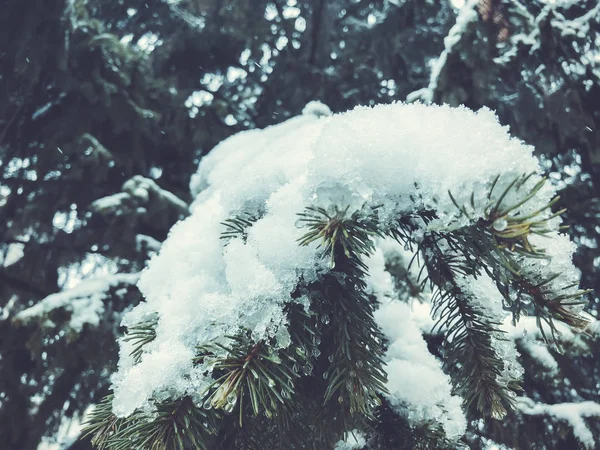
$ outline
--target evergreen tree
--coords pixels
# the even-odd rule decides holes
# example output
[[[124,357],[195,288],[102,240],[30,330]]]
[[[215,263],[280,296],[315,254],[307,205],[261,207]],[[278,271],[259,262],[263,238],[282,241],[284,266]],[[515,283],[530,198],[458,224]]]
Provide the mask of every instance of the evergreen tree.
[[[562,216],[577,247],[573,262],[582,270],[582,286],[595,288],[585,309],[596,317],[598,292],[596,255],[598,227],[597,167],[599,67],[597,49],[599,13],[597,2],[423,0],[419,2],[387,1],[204,1],[6,0],[3,5],[0,59],[0,216],[4,225],[0,242],[0,334],[0,440],[7,449],[33,449],[46,437],[104,397],[117,361],[116,339],[125,329],[119,326],[122,314],[142,299],[135,284],[149,257],[157,253],[174,222],[189,215],[189,179],[201,157],[223,139],[238,130],[269,125],[298,114],[309,100],[320,99],[337,112],[361,105],[406,100],[493,108],[514,135],[533,145],[560,196],[552,210],[568,209]],[[572,339],[566,330],[549,349],[550,358],[538,358],[544,347],[519,335],[515,337],[525,371],[523,390],[538,405],[524,404],[501,420],[479,420],[479,412],[470,417],[466,441],[475,448],[483,448],[490,439],[515,448],[573,448],[579,444],[570,423],[584,424],[598,437],[593,405],[581,416],[557,412],[563,407],[598,400],[598,345],[593,333]],[[425,446],[420,430],[411,429],[385,403],[378,411],[378,445],[391,448]],[[417,294],[421,288],[393,258],[385,264],[394,272],[396,289]],[[447,353],[439,333],[425,334],[430,351],[441,357]],[[142,342],[152,335],[151,328],[129,329],[129,336]],[[245,215],[229,223],[244,228]],[[528,338],[544,339],[529,328]],[[72,448],[90,448],[83,440]],[[306,416],[302,423],[321,420]]]
[[[463,409],[500,421],[518,406],[522,372],[515,345],[520,328],[538,333],[541,339],[558,346],[566,333],[580,333],[590,324],[582,312],[578,276],[570,261],[572,248],[566,236],[558,234],[561,211],[550,211],[557,200],[535,169],[537,163],[526,147],[511,141],[487,110],[476,115],[465,110],[396,104],[356,110],[330,118],[327,106],[311,103],[302,116],[264,130],[241,133],[223,142],[204,159],[191,183],[195,195],[191,216],[174,228],[161,251],[138,282],[146,301],[125,316],[123,324],[131,330],[122,342],[119,369],[113,378],[114,392],[92,416],[88,428],[98,448],[329,448],[343,446],[351,433],[358,434],[368,448],[390,448],[389,441],[402,442],[415,433],[414,446],[455,447],[467,429]],[[453,385],[428,349],[406,303],[421,295],[437,323],[425,331],[442,337],[441,356]],[[381,280],[392,279],[383,250],[391,246],[386,237],[413,254],[408,264],[396,263],[405,274],[414,266],[413,289],[400,295]],[[576,437],[589,448],[596,442],[584,422],[582,429],[573,425]],[[390,429],[378,417],[385,410],[404,425],[400,430]],[[598,404],[573,406],[569,414],[596,415]],[[483,130],[466,143],[462,130],[476,126]],[[521,411],[533,415],[541,406],[534,403]],[[313,205],[293,214],[308,198]],[[391,254],[402,259],[403,253],[392,247]],[[432,124],[437,129],[424,136],[424,130]],[[505,172],[490,176],[504,163]],[[521,175],[516,170],[535,170]]]

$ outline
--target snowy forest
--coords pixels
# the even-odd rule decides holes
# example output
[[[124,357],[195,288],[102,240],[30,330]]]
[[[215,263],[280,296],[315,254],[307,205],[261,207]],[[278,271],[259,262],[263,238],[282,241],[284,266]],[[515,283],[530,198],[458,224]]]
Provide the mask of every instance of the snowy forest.
[[[3,0],[0,20],[0,450],[62,450],[313,449],[318,450],[473,449],[600,449],[600,3],[596,0]]]

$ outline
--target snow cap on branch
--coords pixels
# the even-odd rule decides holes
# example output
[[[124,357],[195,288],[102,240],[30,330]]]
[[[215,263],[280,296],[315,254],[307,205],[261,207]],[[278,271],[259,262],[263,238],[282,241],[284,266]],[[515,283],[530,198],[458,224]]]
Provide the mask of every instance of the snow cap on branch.
[[[313,244],[301,247],[297,241],[306,232],[298,226],[298,214],[307,206],[365,211],[375,207],[383,228],[405,213],[427,210],[435,211],[437,219],[428,226],[438,229],[463,226],[485,216],[490,186],[499,174],[495,188],[499,194],[520,174],[535,172],[526,185],[531,186],[539,181],[537,160],[532,154],[532,148],[511,137],[488,108],[475,112],[462,108],[397,103],[372,107],[358,107],[341,115],[305,114],[264,130],[243,131],[222,142],[202,160],[190,184],[194,199],[191,216],[174,226],[160,251],[140,278],[139,286],[147,302],[133,310],[125,320],[130,325],[152,313],[158,317],[155,340],[147,345],[139,363],[135,364],[123,343],[119,371],[113,376],[114,412],[126,417],[136,409],[151,409],[151,401],[188,396],[198,402],[203,379],[209,380],[211,368],[203,364],[193,365],[191,356],[196,346],[246,328],[255,341],[273,337],[281,348],[289,343],[284,305],[295,302],[307,305],[307,298],[291,296],[300,280],[307,284],[328,268]],[[222,222],[241,213],[256,217],[244,239],[221,240]],[[540,208],[552,198],[554,191],[546,185],[532,201],[519,208],[523,215]],[[457,204],[476,204],[469,218],[460,214],[447,192],[451,191]],[[444,378],[434,359],[422,363],[436,378]],[[463,423],[443,425],[450,434],[460,434]],[[390,367],[411,360],[390,354]],[[392,398],[405,405],[417,400],[394,394]],[[451,398],[449,390],[442,390],[443,398]],[[515,200],[510,193],[505,197],[508,204]],[[410,331],[420,339],[418,327]],[[426,352],[424,340],[419,346]]]

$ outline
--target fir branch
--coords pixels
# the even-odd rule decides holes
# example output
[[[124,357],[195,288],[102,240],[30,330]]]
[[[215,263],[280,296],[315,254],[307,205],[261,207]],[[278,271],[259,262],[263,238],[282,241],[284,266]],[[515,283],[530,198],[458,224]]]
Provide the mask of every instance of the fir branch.
[[[552,341],[557,345],[555,320],[563,322],[577,330],[583,330],[588,323],[573,306],[583,303],[577,299],[589,292],[584,289],[569,293],[567,286],[564,293],[556,293],[549,289],[549,284],[562,274],[555,274],[543,280],[536,280],[523,269],[523,263],[528,259],[535,259],[541,261],[547,258],[543,249],[534,247],[528,239],[533,235],[546,235],[549,231],[549,221],[562,214],[565,209],[552,213],[551,209],[560,198],[556,197],[541,208],[525,215],[519,214],[519,208],[536,197],[546,182],[543,178],[527,191],[519,191],[533,174],[525,174],[516,178],[507,186],[498,199],[493,199],[491,187],[488,197],[493,200],[486,207],[487,215],[472,226],[453,231],[446,236],[452,248],[458,252],[472,265],[486,271],[494,279],[515,322],[519,320],[520,315],[527,309],[526,305],[532,303],[533,307],[530,312],[536,315],[540,331],[547,342],[550,340],[544,330],[543,323],[547,324],[551,332]],[[512,190],[516,200],[513,204],[506,205],[502,202]]]
[[[207,410],[214,408],[230,414],[237,406],[239,414],[239,427],[243,426],[244,409],[245,403],[251,406],[251,411],[255,416],[261,413],[270,418],[283,412],[288,402],[294,394],[294,382],[300,375],[293,367],[299,364],[304,365],[308,363],[308,356],[302,352],[292,353],[291,349],[274,351],[271,345],[263,341],[253,343],[248,333],[243,332],[236,336],[230,336],[227,345],[215,343],[198,347],[198,355],[195,360],[196,364],[207,363],[212,367],[215,380],[204,394],[203,407]]]
[[[192,400],[188,396],[176,401],[163,402],[157,405],[154,413],[150,414],[137,411],[126,418],[118,418],[112,411],[113,394],[107,396],[95,407],[85,425],[83,436],[93,435],[91,443],[94,447],[101,450],[203,450],[207,448],[204,439],[209,434],[214,433],[214,418],[209,416],[204,410],[195,406]]]
[[[299,241],[299,245],[307,245],[315,241],[321,241],[318,248],[322,248],[323,255],[329,255],[331,268],[335,268],[335,252],[338,247],[342,249],[345,257],[365,270],[366,266],[357,255],[370,255],[374,250],[374,244],[371,237],[376,236],[382,236],[378,229],[374,214],[367,218],[363,218],[358,210],[349,216],[348,207],[342,210],[335,207],[332,215],[323,208],[306,207],[305,212],[297,214],[301,217],[298,222],[303,223],[309,230]]]
[[[376,304],[366,293],[365,279],[368,269],[363,259],[374,252],[373,236],[381,236],[375,211],[365,215],[358,211],[348,215],[348,208],[343,210],[336,208],[331,215],[324,208],[307,208],[301,216],[309,231],[299,240],[301,246],[318,240],[323,255],[329,258],[332,270],[313,286],[318,298],[313,300],[324,320],[323,339],[334,344],[326,351],[329,364],[323,375],[327,382],[324,394],[325,411],[331,410],[329,417],[338,417],[341,431],[348,431],[348,421],[359,422],[374,419],[374,410],[380,403],[379,393],[386,392],[387,375],[383,369],[383,336],[374,321],[373,314]]]
[[[101,402],[94,407],[89,417],[84,424],[82,437],[93,436],[91,440],[92,445],[99,450],[105,450],[112,449],[111,445],[111,438],[119,434],[120,430],[124,427],[126,420],[118,417],[112,413],[112,404],[114,396],[111,394],[104,397]]]
[[[221,234],[220,239],[227,240],[234,238],[242,239],[245,242],[247,238],[247,231],[259,218],[248,213],[243,213],[245,214],[235,216],[235,217],[228,219],[221,223],[226,229]]]
[[[156,329],[158,322],[158,318],[152,318],[150,320],[128,328],[124,341],[129,342],[129,341],[133,342],[134,347],[130,354],[136,364],[140,362],[144,351],[144,347],[156,338]]]
[[[110,450],[185,450],[189,449],[202,450],[207,448],[204,439],[207,434],[214,432],[211,427],[211,419],[202,408],[197,407],[188,396],[176,401],[170,401],[158,404],[154,413],[150,418],[147,414],[138,413],[128,418],[128,426],[124,427],[121,432],[112,439]]]
[[[479,309],[475,307],[456,282],[456,278],[468,275],[477,275],[477,269],[465,263],[463,259],[443,250],[439,243],[445,243],[444,237],[434,234],[422,241],[422,246],[427,249],[424,253],[431,283],[434,287],[433,304],[433,315],[438,318],[436,327],[444,330],[446,353],[444,364],[451,376],[456,390],[462,395],[466,406],[474,405],[482,414],[497,418],[501,418],[514,407],[514,393],[506,383],[501,383],[499,378],[504,368],[504,364],[500,356],[496,354],[492,344],[492,335],[500,333],[497,325]]]

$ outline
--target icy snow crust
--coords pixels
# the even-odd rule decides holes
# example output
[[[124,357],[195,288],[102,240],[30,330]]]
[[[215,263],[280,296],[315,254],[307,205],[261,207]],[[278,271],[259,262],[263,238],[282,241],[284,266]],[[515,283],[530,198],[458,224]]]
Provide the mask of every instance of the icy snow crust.
[[[251,330],[255,340],[274,335],[282,348],[290,344],[283,305],[295,301],[310,306],[306,298],[292,300],[291,295],[301,276],[307,283],[328,269],[315,246],[301,247],[296,242],[304,233],[296,216],[307,206],[337,207],[368,211],[369,207],[382,205],[378,210],[383,227],[400,214],[425,208],[436,210],[439,219],[430,225],[439,228],[467,225],[468,219],[459,217],[448,195],[449,189],[460,204],[469,204],[472,191],[477,206],[474,217],[481,217],[492,180],[501,173],[495,192],[497,196],[518,175],[539,170],[531,148],[511,137],[490,110],[471,111],[465,108],[398,103],[373,107],[358,107],[346,113],[327,116],[328,110],[311,105],[303,115],[266,129],[241,132],[222,142],[202,160],[190,187],[195,196],[191,216],[173,227],[158,256],[152,259],[138,284],[147,301],[127,314],[123,325],[132,325],[152,316],[158,316],[157,336],[138,365],[133,363],[130,344],[122,341],[119,369],[113,378],[115,414],[126,416],[137,408],[151,409],[151,401],[190,395],[198,401],[209,381],[210,367],[192,367],[195,346],[237,331],[242,326]],[[386,333],[394,340],[416,339],[398,354],[389,349],[390,392],[399,392],[397,404],[421,403],[423,395],[411,392],[402,385],[410,376],[442,379],[444,375],[435,360],[428,357],[416,325],[401,330],[385,323]],[[221,222],[243,212],[261,217],[248,231],[247,242],[235,238],[227,244],[219,238],[223,228]],[[570,261],[572,246],[564,236],[542,242],[557,242],[557,262],[537,271],[566,270],[567,278],[578,279]],[[520,208],[525,213],[543,206],[555,193],[547,186],[535,199]],[[439,408],[459,409],[457,400],[451,400],[449,386],[435,393]],[[395,305],[390,313],[399,318],[397,328],[405,326],[404,306]],[[444,425],[448,433],[456,435],[463,427],[461,414],[457,423]],[[501,302],[497,292],[481,302]],[[540,180],[537,175],[531,178],[524,189]],[[502,310],[498,303],[490,307],[495,312]],[[436,385],[448,384],[446,377]],[[425,409],[414,414],[428,414]]]

